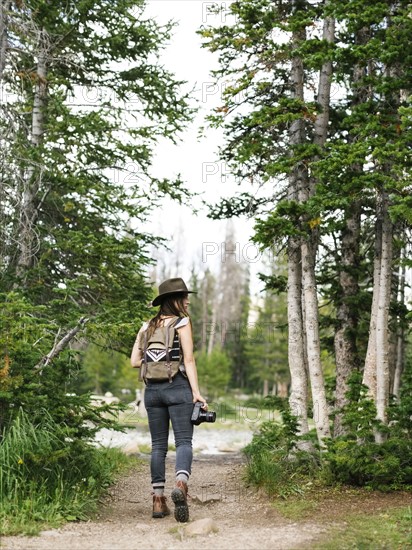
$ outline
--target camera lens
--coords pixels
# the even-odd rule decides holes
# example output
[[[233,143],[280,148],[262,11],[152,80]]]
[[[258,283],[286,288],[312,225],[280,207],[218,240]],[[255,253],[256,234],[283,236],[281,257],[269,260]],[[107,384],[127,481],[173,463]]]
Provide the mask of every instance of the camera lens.
[[[191,424],[198,425],[204,422],[208,422],[211,423],[216,421],[216,412],[212,411],[206,411],[202,410],[200,402],[195,403],[191,418]]]
[[[216,418],[216,412],[212,411],[209,411],[204,413],[204,421],[212,423],[213,422],[215,422]]]

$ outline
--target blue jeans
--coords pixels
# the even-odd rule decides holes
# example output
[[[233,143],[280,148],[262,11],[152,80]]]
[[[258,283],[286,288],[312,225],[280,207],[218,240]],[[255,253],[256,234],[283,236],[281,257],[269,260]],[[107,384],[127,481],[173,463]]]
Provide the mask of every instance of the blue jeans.
[[[171,420],[174,434],[176,451],[176,460],[175,471],[190,474],[193,456],[192,446],[193,426],[190,420],[193,408],[193,398],[189,381],[179,372],[171,382],[149,382],[145,388],[144,401],[147,412],[152,443],[151,462],[151,469],[152,485],[165,483],[165,461],[168,448],[169,424]]]

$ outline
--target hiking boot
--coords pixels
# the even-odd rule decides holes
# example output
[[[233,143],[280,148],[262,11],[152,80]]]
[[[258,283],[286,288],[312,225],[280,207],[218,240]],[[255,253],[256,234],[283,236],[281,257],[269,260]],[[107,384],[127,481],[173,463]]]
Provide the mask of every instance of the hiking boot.
[[[168,515],[170,515],[170,510],[167,505],[165,496],[157,496],[153,495],[153,510],[152,517],[155,518],[162,518]]]
[[[177,481],[176,486],[171,495],[172,500],[175,506],[174,515],[176,521],[184,523],[189,521],[189,510],[187,502],[188,486],[184,481]]]

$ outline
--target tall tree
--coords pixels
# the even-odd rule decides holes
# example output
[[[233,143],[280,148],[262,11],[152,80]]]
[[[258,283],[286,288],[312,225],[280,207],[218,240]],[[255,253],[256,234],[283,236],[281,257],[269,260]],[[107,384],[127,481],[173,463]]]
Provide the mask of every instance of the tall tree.
[[[220,255],[220,269],[215,289],[216,293],[211,322],[213,330],[208,345],[209,355],[215,347],[221,348],[229,356],[232,367],[232,384],[241,386],[244,380],[246,360],[244,352],[244,347],[247,336],[247,324],[249,309],[249,279],[247,266],[244,260],[242,246],[236,237],[233,223],[230,219],[227,225],[225,239],[221,244]]]
[[[407,68],[411,50],[407,37],[411,24],[409,2],[395,1],[371,6],[364,0],[318,2],[248,0],[230,3],[228,23],[218,28],[201,28],[206,47],[219,53],[220,69],[214,73],[217,79],[230,77],[234,83],[226,89],[223,104],[209,118],[211,124],[225,127],[227,140],[221,152],[236,176],[248,186],[246,191],[212,208],[212,217],[228,217],[253,213],[259,216],[256,226],[256,240],[269,248],[277,241],[288,245],[288,268],[289,364],[292,374],[291,407],[299,416],[302,432],[307,429],[305,394],[301,390],[307,386],[303,366],[307,360],[319,440],[329,435],[328,409],[322,377],[317,296],[320,291],[333,299],[335,318],[330,320],[335,328],[336,386],[336,435],[343,432],[341,409],[347,404],[346,392],[349,375],[362,364],[366,323],[381,327],[379,345],[375,339],[376,330],[370,330],[368,359],[373,377],[379,378],[380,395],[379,418],[384,421],[388,399],[387,352],[390,332],[388,276],[392,269],[393,222],[400,220],[410,225],[410,203],[407,192],[409,165],[407,161],[410,111],[402,101],[403,90],[410,90],[410,72]],[[377,253],[373,278],[373,301],[370,293],[371,269],[369,250],[374,240]],[[255,180],[260,186],[258,198],[248,189]],[[378,231],[378,218],[385,224],[385,236]],[[331,95],[332,78],[337,92]],[[370,312],[364,307],[372,304]]]
[[[74,354],[66,353],[61,361],[57,357],[86,326],[88,338],[104,339],[106,346],[129,352],[134,334],[153,294],[144,272],[150,261],[148,246],[157,240],[142,230],[143,223],[162,196],[167,195],[179,200],[187,195],[180,179],[157,179],[151,175],[152,149],[161,137],[176,141],[178,133],[190,118],[192,112],[182,83],[164,68],[159,58],[162,47],[170,38],[173,24],[162,26],[144,16],[145,4],[139,0],[125,0],[90,2],[23,0],[18,2],[1,2],[0,29],[1,90],[0,127],[2,198],[1,243],[1,297],[8,319],[2,341],[9,340],[10,374],[19,385],[12,403],[29,402],[24,397],[26,388],[32,383],[40,394],[54,398],[65,390],[64,379],[76,363]],[[22,322],[15,314],[12,303],[23,304],[33,314],[32,330],[20,344],[10,341],[19,331],[13,324]],[[7,408],[11,395],[1,397],[3,406]],[[49,368],[34,369],[37,363]],[[25,346],[34,346],[29,354]]]
[[[265,290],[257,309],[257,319],[250,326],[248,343],[246,347],[250,365],[249,384],[257,391],[263,391],[264,396],[270,393],[284,397],[288,397],[288,388],[291,378],[288,366],[288,327],[286,281],[286,263],[280,254],[277,260],[267,267],[270,274],[259,274],[265,283]]]
[[[275,239],[288,238],[289,264],[289,365],[292,373],[291,408],[298,415],[301,433],[308,432],[307,413],[307,364],[311,385],[317,431],[320,440],[329,435],[329,420],[321,362],[315,270],[317,243],[317,227],[305,205],[314,192],[316,181],[308,170],[308,161],[320,152],[327,137],[331,71],[331,51],[328,46],[333,40],[333,21],[330,17],[325,20],[323,39],[317,35],[320,25],[318,12],[305,0],[296,0],[286,5],[280,2],[234,2],[229,9],[238,17],[234,25],[201,31],[210,50],[220,50],[221,70],[216,76],[228,74],[237,79],[235,85],[226,90],[226,105],[218,110],[220,114],[210,117],[212,123],[226,126],[229,136],[223,154],[238,176],[252,180],[256,177],[267,181],[275,176],[288,177],[288,187],[280,190],[286,197],[283,218],[290,215],[299,230],[293,231],[276,221],[276,231],[267,231],[261,224],[257,229],[257,240],[270,247]],[[240,103],[249,107],[245,114],[239,113],[227,122],[227,117],[237,106],[240,91],[242,95]],[[307,91],[318,78],[318,103],[308,101]],[[231,207],[231,212],[245,212],[245,200],[242,196]],[[316,21],[314,37],[310,36],[312,21]],[[236,52],[240,54],[243,63],[234,62]],[[251,195],[246,205],[249,210],[254,203]],[[268,223],[273,226],[275,220],[270,215]],[[304,58],[305,49],[311,53]],[[316,77],[316,68],[321,76]],[[222,213],[229,214],[225,207]]]

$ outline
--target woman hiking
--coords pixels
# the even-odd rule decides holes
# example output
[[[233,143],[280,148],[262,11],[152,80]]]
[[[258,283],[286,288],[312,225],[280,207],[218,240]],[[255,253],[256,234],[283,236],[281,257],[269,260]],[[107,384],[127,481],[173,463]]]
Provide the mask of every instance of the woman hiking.
[[[175,507],[174,514],[176,521],[187,522],[189,518],[189,510],[187,502],[188,484],[193,458],[192,444],[193,426],[191,419],[194,403],[200,402],[203,410],[207,410],[207,401],[200,395],[196,365],[193,352],[192,324],[188,312],[190,291],[181,277],[164,280],[159,286],[158,295],[152,302],[152,306],[159,306],[159,312],[141,327],[137,335],[131,356],[132,367],[141,369],[146,385],[144,401],[147,412],[152,445],[151,460],[151,481],[153,489],[153,518],[162,518],[170,514],[164,493],[166,479],[165,472],[165,464],[168,447],[169,427],[171,422],[174,434],[176,451],[175,473],[176,483],[171,495]]]

